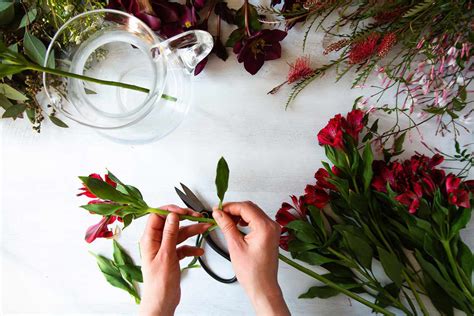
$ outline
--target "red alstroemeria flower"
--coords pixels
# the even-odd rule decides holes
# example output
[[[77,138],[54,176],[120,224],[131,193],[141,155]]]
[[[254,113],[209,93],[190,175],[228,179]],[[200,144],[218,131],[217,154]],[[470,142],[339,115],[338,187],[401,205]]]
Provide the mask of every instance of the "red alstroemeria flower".
[[[401,203],[409,208],[409,213],[412,214],[416,213],[417,210],[419,206],[419,196],[418,196],[414,193],[410,191],[405,193],[404,193],[394,198]]]
[[[470,207],[469,194],[467,191],[463,190],[455,190],[449,194],[448,198],[448,202],[453,205],[455,205],[461,207],[468,208]]]
[[[293,236],[289,235],[288,231],[287,229],[283,227],[281,233],[279,244],[280,248],[281,248],[286,251],[288,251],[288,246],[289,242],[293,239]]]
[[[90,198],[97,198],[97,196],[92,193],[87,187],[84,186],[78,190],[83,191],[77,194],[77,196],[80,196],[84,195]],[[103,177],[105,178],[105,182],[114,187],[114,189],[117,185],[116,183],[109,178],[107,174]],[[94,178],[99,180],[104,181],[104,180],[99,174],[93,173],[95,174],[90,174],[89,177]]]
[[[318,186],[325,189],[332,190],[337,190],[337,188],[327,180],[330,179],[330,176],[327,170],[323,168],[319,168],[315,174],[315,178],[317,181],[317,186]]]
[[[304,200],[306,204],[311,205],[312,205],[318,208],[322,208],[327,205],[328,201],[329,203],[330,198],[327,192],[323,189],[317,186],[309,185],[307,185],[305,189],[305,193]]]
[[[328,145],[335,148],[343,148],[343,132],[341,127],[342,121],[342,115],[338,114],[331,119],[330,119],[327,125],[322,129],[320,131],[317,136],[320,145]]]
[[[99,223],[96,224],[89,227],[87,230],[85,237],[86,242],[90,243],[92,242],[97,238],[109,238],[113,237],[113,233],[112,231],[108,229],[108,225],[114,223],[117,218],[116,216],[112,216],[108,217],[104,216]]]
[[[453,192],[458,189],[461,182],[461,179],[457,177],[452,174],[449,174],[446,179],[446,191],[448,194]]]
[[[342,126],[349,135],[357,142],[358,142],[359,133],[361,132],[364,126],[363,124],[364,112],[360,110],[356,109],[348,113],[346,118],[342,120]]]
[[[293,206],[288,203],[284,202],[281,207],[277,212],[276,217],[276,222],[278,223],[283,227],[287,225],[291,222],[295,220],[306,220],[306,209],[304,205],[304,201],[303,197],[298,198],[295,196],[291,196],[294,205]]]

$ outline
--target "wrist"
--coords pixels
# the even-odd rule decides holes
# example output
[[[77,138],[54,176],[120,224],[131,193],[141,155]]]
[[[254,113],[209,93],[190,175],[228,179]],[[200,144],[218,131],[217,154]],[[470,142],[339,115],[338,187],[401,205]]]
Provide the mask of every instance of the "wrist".
[[[272,315],[285,316],[290,315],[288,308],[285,303],[283,295],[280,288],[278,284],[275,285],[266,289],[260,289],[250,294],[250,299],[257,315]]]
[[[173,316],[176,308],[176,306],[169,306],[172,304],[162,304],[156,303],[156,300],[152,301],[151,301],[147,299],[142,299],[139,309],[139,315],[142,316]]]

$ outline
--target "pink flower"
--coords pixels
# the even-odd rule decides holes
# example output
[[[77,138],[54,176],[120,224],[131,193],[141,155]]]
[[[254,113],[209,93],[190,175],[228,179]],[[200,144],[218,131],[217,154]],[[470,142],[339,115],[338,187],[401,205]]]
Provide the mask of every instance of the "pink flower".
[[[327,125],[322,129],[320,131],[317,136],[320,145],[328,145],[335,148],[343,148],[343,132],[341,127],[342,119],[342,115],[338,114],[331,119],[330,119]]]
[[[90,243],[92,242],[97,238],[109,238],[113,237],[113,233],[112,231],[108,229],[107,225],[112,224],[118,218],[115,216],[103,216],[103,217],[100,222],[96,224],[89,227],[86,232],[85,238],[86,242]]]
[[[292,64],[290,64],[290,70],[288,74],[287,79],[288,84],[290,84],[296,81],[307,78],[314,74],[314,70],[310,67],[310,61],[309,57],[300,57],[296,59],[296,61]]]

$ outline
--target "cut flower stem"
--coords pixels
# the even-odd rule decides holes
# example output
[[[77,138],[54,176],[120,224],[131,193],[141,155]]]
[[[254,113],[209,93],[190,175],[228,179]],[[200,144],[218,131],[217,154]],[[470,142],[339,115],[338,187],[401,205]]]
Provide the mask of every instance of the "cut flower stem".
[[[355,300],[363,304],[384,315],[394,316],[394,314],[379,306],[346,289],[333,282],[321,275],[301,265],[287,257],[279,253],[279,259],[284,262],[288,264],[294,268],[306,274],[330,287],[337,290]],[[184,219],[197,222],[209,223],[217,225],[216,220],[209,218],[204,218],[187,215],[182,215],[178,214],[180,219]],[[166,210],[155,208],[149,208],[144,211],[147,213],[152,213],[160,215],[166,216],[172,212]]]

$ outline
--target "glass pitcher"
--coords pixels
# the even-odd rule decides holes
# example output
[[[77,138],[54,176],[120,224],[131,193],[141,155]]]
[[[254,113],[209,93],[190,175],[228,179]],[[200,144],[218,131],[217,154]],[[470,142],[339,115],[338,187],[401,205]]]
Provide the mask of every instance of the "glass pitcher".
[[[144,23],[136,17],[120,11],[105,9],[87,12],[76,16],[70,20],[59,29],[48,48],[45,59],[45,67],[54,54],[54,49],[60,47],[61,56],[56,56],[56,69],[111,82],[118,82],[140,87],[141,90],[126,88],[48,74],[43,75],[45,91],[54,110],[67,117],[81,124],[95,129],[101,134],[115,141],[126,143],[146,143],[163,137],[172,131],[181,123],[188,111],[192,92],[192,73],[197,64],[210,53],[213,45],[212,36],[207,32],[198,30],[188,31],[166,40],[159,37]]]

